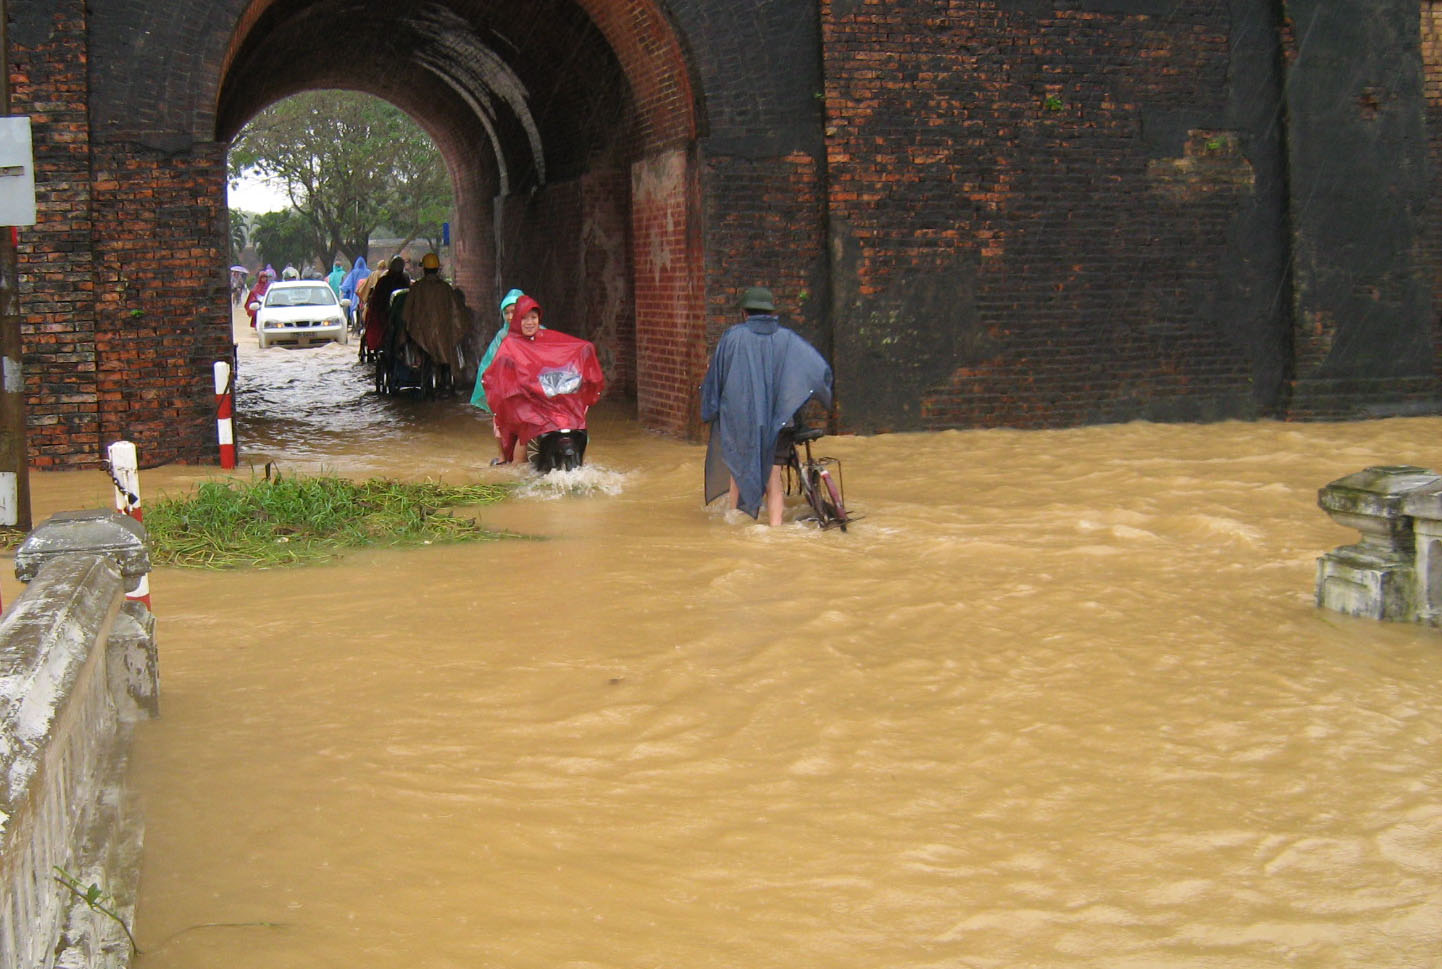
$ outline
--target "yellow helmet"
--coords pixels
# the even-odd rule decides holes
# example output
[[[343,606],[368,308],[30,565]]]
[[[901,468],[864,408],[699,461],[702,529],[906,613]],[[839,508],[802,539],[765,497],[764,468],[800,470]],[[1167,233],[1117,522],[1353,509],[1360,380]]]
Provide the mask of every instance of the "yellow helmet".
[[[428,252],[423,256],[421,264],[422,268],[426,270],[440,269],[440,261],[436,253],[432,252]]]

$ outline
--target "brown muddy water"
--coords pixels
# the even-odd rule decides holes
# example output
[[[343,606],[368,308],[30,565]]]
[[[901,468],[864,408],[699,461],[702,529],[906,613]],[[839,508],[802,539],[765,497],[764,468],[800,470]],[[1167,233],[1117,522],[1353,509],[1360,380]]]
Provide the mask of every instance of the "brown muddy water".
[[[824,450],[843,459],[848,499],[866,518],[845,535],[791,523],[774,530],[701,507],[701,447],[645,434],[619,409],[602,409],[578,480],[533,483],[485,520],[545,539],[363,553],[329,566],[231,575],[161,569],[151,578],[161,651],[163,719],[140,727],[131,769],[148,821],[139,912],[140,969],[505,969],[1061,967],[1418,967],[1442,953],[1442,632],[1320,613],[1311,603],[1315,557],[1355,536],[1330,522],[1314,503],[1321,484],[1374,463],[1442,466],[1442,419],[1344,424],[1125,425],[1038,432],[999,430],[826,439]],[[243,464],[364,475],[495,480],[488,427],[459,402],[376,401],[350,347],[257,353],[242,345]],[[37,474],[36,513],[109,500],[101,476]],[[141,475],[147,498],[219,472],[167,467]]]

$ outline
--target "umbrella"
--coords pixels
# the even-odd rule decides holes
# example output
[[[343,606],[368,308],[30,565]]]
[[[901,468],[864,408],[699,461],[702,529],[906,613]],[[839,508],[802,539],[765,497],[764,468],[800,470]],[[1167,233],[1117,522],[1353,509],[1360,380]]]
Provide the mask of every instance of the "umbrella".
[[[250,273],[247,267],[242,265],[234,265],[230,268],[230,272]]]

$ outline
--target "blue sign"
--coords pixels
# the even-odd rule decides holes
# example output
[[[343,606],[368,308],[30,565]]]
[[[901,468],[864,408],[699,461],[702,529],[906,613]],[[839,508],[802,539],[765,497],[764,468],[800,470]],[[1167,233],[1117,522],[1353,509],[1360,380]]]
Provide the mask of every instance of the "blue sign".
[[[441,236],[441,245],[450,245],[450,226],[449,222],[443,222],[441,227],[442,231]]]

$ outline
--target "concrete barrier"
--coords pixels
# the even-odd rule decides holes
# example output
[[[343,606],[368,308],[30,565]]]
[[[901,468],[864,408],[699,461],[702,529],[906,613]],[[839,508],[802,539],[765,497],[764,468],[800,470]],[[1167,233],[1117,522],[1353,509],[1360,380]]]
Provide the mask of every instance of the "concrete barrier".
[[[158,715],[158,680],[153,617],[142,603],[125,599],[149,566],[143,526],[124,516],[104,511],[58,515],[39,526],[16,552],[16,575],[29,584],[0,621],[0,966],[17,969],[114,969],[130,965],[132,947],[120,923],[60,883],[60,872],[73,876],[82,891],[96,884],[100,902],[127,924],[132,920],[142,828],[126,793],[124,778],[133,722]]]
[[[1430,470],[1411,466],[1373,466],[1330,483],[1318,492],[1318,504],[1337,522],[1360,531],[1360,542],[1337,548],[1317,559],[1316,604],[1347,614],[1382,620],[1442,624],[1442,477]]]

